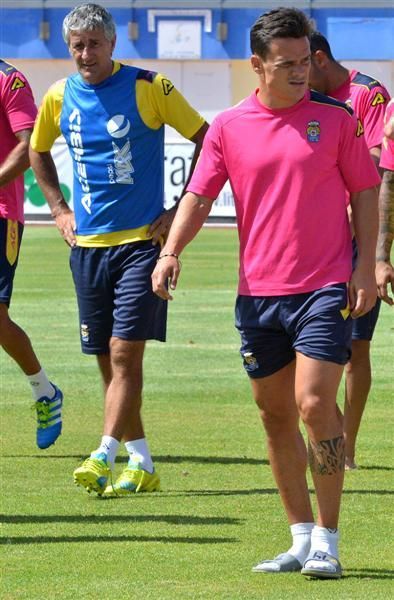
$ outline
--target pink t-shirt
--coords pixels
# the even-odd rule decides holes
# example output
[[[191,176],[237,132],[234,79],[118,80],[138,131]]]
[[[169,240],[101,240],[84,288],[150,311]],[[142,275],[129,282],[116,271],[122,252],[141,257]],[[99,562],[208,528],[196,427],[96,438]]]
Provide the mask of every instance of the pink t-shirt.
[[[37,111],[30,86],[23,74],[13,66],[1,60],[0,61],[0,164],[4,161],[8,155],[18,143],[15,133],[27,129],[32,129],[34,124]],[[24,200],[24,180],[23,174],[0,188],[0,217],[24,222],[23,206]]]
[[[383,140],[380,161],[380,167],[393,171],[394,171],[394,140],[390,139],[385,136]],[[385,123],[389,123],[389,120],[394,120],[394,98],[388,105],[386,111],[385,119]]]
[[[191,192],[215,199],[228,178],[234,195],[240,244],[239,294],[255,296],[287,295],[312,291],[331,284],[348,281],[351,273],[351,239],[346,207],[346,188],[355,193],[379,184],[380,179],[355,118],[345,106],[328,97],[308,91],[303,100],[288,109],[273,110],[262,105],[254,93],[238,105],[220,114],[213,122],[204,140],[203,150],[188,188]]]
[[[352,108],[360,120],[364,128],[365,140],[369,149],[381,145],[382,141],[382,134],[385,110],[390,99],[390,95],[386,88],[380,84],[380,82],[366,75],[355,70],[352,70],[347,81],[334,91],[330,92],[330,96],[340,101],[345,103]]]

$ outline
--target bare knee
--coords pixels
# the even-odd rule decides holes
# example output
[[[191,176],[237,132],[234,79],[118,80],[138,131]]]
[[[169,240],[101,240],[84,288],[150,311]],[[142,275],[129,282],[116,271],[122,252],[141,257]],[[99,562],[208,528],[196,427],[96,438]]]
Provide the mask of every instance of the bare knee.
[[[131,377],[134,379],[138,377],[142,377],[142,364],[144,348],[144,342],[135,342],[113,337],[110,342],[110,360],[112,376],[113,378],[120,377]]]
[[[321,423],[323,410],[322,409],[322,402],[320,396],[316,394],[311,393],[309,394],[305,394],[302,398],[298,399],[298,408],[300,417],[303,422],[308,426],[312,428]]]
[[[298,415],[294,412],[289,413],[283,410],[277,410],[271,407],[265,407],[263,408],[259,407],[259,412],[263,425],[268,437],[280,439],[285,435],[288,436],[294,431],[298,431]]]

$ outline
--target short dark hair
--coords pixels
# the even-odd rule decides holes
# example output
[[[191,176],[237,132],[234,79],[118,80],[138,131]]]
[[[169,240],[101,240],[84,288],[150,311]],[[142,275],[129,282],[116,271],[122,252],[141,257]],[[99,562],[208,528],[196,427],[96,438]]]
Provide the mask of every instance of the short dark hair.
[[[331,61],[335,61],[328,40],[324,36],[324,35],[317,31],[313,31],[310,38],[311,52],[312,54],[319,50],[323,51]]]
[[[265,58],[269,50],[269,44],[275,38],[298,38],[307,37],[309,40],[311,33],[311,26],[309,21],[305,14],[300,10],[293,8],[280,7],[260,16],[251,28],[250,35],[251,52],[258,55],[262,58]]]

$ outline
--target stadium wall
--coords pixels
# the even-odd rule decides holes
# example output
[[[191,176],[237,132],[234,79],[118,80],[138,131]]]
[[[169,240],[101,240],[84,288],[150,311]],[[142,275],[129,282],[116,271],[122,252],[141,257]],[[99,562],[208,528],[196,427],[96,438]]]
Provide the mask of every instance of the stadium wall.
[[[118,30],[118,54],[123,57],[145,59],[159,59],[160,37],[169,34],[168,23],[178,23],[177,36],[180,43],[182,35],[182,26],[197,24],[201,33],[200,59],[243,59],[249,57],[249,28],[262,12],[283,5],[300,7],[316,24],[318,29],[329,38],[336,58],[343,60],[393,60],[394,18],[392,0],[308,0],[276,1],[192,0],[174,1],[116,0],[100,2],[110,9],[116,21]],[[60,34],[62,21],[66,13],[79,2],[65,0],[1,0],[1,28],[0,55],[14,58],[57,59],[66,58],[68,53]]]

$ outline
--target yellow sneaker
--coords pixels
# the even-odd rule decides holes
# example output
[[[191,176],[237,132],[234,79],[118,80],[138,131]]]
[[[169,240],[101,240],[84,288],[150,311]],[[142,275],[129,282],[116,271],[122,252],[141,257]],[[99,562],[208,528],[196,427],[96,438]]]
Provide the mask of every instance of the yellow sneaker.
[[[111,470],[107,462],[105,454],[101,454],[96,457],[89,457],[78,467],[74,471],[73,475],[75,484],[83,486],[88,492],[95,491],[100,496],[102,495],[107,485],[108,478],[111,476]]]
[[[141,465],[129,462],[127,467],[126,467],[113,485],[108,485],[103,494],[103,498],[126,496],[141,492],[151,492],[160,491],[160,478],[156,472],[150,473],[141,468]]]

